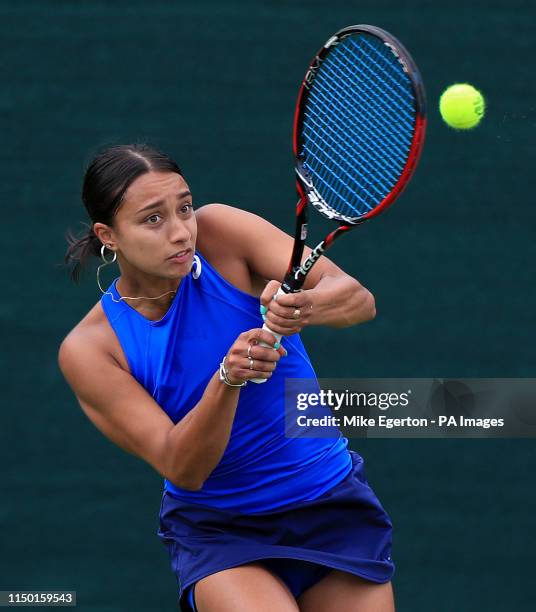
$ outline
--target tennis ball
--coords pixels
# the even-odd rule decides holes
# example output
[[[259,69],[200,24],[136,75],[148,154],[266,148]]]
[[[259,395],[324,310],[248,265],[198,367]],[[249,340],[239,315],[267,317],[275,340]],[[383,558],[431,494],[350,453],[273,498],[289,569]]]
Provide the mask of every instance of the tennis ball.
[[[468,129],[476,127],[484,116],[485,102],[481,93],[471,85],[466,83],[452,85],[446,89],[440,97],[439,106],[440,113],[444,121],[451,127],[458,129]]]

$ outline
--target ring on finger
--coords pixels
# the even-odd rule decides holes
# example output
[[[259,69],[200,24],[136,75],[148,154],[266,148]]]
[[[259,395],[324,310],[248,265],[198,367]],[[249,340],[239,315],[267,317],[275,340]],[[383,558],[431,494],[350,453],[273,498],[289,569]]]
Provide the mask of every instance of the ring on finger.
[[[301,312],[299,308],[296,308],[293,313],[292,317],[294,318],[292,319],[299,319],[301,315]]]
[[[248,358],[251,358],[251,353],[252,345],[250,344],[248,348],[247,354]]]
[[[252,370],[253,370],[253,366],[254,362],[253,358],[250,356],[248,356],[249,362],[249,369]]]

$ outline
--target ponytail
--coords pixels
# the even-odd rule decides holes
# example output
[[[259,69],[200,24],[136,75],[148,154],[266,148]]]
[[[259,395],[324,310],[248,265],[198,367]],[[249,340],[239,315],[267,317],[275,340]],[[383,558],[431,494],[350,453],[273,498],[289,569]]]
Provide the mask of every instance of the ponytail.
[[[86,224],[88,229],[84,235],[76,236],[69,229],[65,235],[68,245],[64,260],[65,265],[70,268],[69,272],[71,280],[78,284],[80,279],[81,273],[87,262],[91,256],[100,257],[102,243],[92,230],[91,226]]]

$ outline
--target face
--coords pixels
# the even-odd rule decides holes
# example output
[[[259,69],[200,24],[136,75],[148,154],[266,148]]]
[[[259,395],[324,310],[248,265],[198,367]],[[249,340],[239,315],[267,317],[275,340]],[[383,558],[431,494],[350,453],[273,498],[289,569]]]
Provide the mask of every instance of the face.
[[[118,254],[118,260],[123,274],[130,272],[165,279],[175,279],[185,277],[192,267],[197,231],[196,219],[193,210],[191,193],[185,179],[176,173],[151,171],[139,177],[130,185],[116,214],[113,228],[99,223],[94,225],[95,232],[104,243],[112,243]]]

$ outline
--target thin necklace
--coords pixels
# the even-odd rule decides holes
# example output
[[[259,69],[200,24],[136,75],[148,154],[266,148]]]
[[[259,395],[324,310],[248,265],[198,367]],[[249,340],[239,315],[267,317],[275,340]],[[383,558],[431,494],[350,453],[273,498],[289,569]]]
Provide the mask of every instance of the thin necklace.
[[[122,296],[117,300],[112,293],[108,291],[103,291],[100,281],[100,271],[101,267],[106,266],[108,262],[98,266],[97,271],[97,282],[102,294],[106,295],[110,295],[113,302],[118,303],[122,300],[130,299],[135,300],[143,299],[152,300],[158,299],[168,294],[173,294],[174,298],[178,290],[169,291],[155,297],[143,297],[145,296],[137,297]]]

